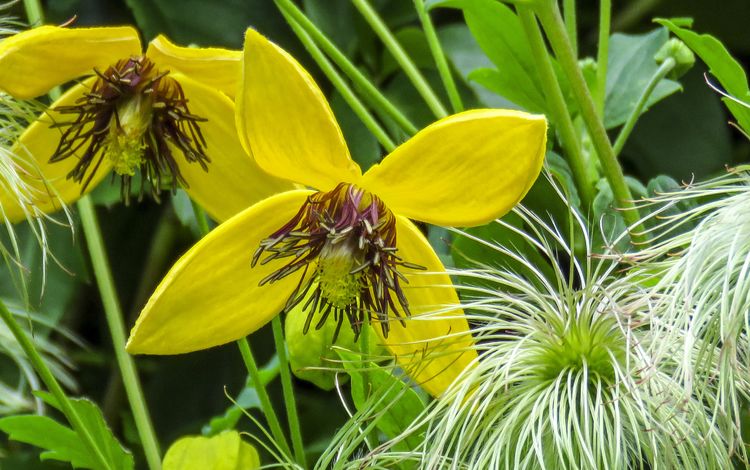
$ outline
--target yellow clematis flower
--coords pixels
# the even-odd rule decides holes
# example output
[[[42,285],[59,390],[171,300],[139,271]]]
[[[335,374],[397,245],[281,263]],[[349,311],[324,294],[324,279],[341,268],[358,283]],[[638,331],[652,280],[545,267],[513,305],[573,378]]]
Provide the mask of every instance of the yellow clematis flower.
[[[348,322],[356,334],[366,323],[377,322],[380,338],[406,372],[435,397],[476,357],[469,328],[450,279],[432,247],[409,218],[440,225],[470,226],[485,223],[508,212],[526,194],[539,174],[545,153],[546,123],[544,117],[511,110],[474,110],[451,116],[429,125],[364,174],[352,159],[329,105],[311,77],[292,57],[253,30],[248,30],[245,42],[242,83],[237,95],[237,121],[241,139],[265,171],[317,189],[290,191],[267,198],[219,226],[184,255],[161,282],[133,328],[127,348],[130,353],[169,354],[184,353],[229,342],[257,330],[281,312],[302,304],[308,315],[306,326],[321,327],[325,321]]]
[[[138,171],[151,185],[151,193],[158,200],[162,185],[170,185],[173,191],[180,185],[217,220],[224,220],[264,197],[293,188],[292,183],[266,175],[246,153],[239,142],[234,122],[234,97],[241,70],[241,52],[214,48],[187,48],[176,46],[161,35],[152,41],[144,55],[136,30],[130,27],[69,28],[42,25],[0,41],[0,90],[20,99],[31,99],[72,80],[88,76],[65,93],[21,135],[13,153],[33,162],[35,167],[27,169],[35,197],[31,204],[47,213],[60,209],[60,202],[69,203],[89,191],[112,170],[121,177],[123,195],[127,201],[132,179]],[[11,221],[23,220],[24,209],[10,191],[0,188],[0,206]]]

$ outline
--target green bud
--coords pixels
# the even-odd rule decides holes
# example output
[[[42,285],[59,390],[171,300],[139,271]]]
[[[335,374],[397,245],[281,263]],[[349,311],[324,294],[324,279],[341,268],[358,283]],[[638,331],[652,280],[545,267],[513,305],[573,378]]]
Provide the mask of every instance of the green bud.
[[[354,341],[354,334],[349,322],[345,320],[341,326],[335,344],[333,340],[337,324],[331,315],[319,330],[315,328],[318,317],[314,318],[306,334],[304,328],[308,313],[302,309],[307,300],[303,300],[285,316],[285,333],[287,341],[292,371],[297,378],[310,382],[324,390],[332,390],[336,383],[336,373],[339,372],[339,383],[345,382],[348,377],[333,346],[352,351],[358,351],[360,347],[359,343]],[[369,335],[370,341],[370,355],[379,355],[382,351],[379,336],[372,328]],[[362,328],[371,328],[369,325]]]
[[[677,79],[684,75],[695,63],[695,56],[689,47],[679,39],[675,38],[670,38],[656,54],[654,58],[658,64],[661,64],[669,58],[672,58],[675,62],[675,66],[667,76],[672,79]]]

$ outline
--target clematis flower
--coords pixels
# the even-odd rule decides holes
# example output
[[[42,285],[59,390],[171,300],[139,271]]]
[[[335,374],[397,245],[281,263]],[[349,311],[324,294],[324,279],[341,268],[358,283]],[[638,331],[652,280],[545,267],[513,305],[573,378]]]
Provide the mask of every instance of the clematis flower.
[[[240,72],[241,52],[211,48],[203,49],[178,47],[161,36],[152,41],[144,55],[136,30],[128,27],[72,28],[43,26],[11,36],[0,42],[0,90],[20,99],[31,99],[72,80],[84,78],[54,102],[49,111],[29,126],[19,139],[14,152],[36,163],[28,178],[35,191],[34,206],[51,213],[89,191],[110,172],[120,177],[122,192],[126,200],[137,172],[150,183],[152,195],[158,200],[163,185],[175,190],[180,185],[217,220],[224,220],[266,196],[292,188],[292,184],[264,174],[242,148],[235,129],[233,100]],[[8,191],[0,190],[0,204],[11,221],[23,219],[24,209]]]
[[[251,149],[259,165],[270,174],[295,181],[316,190],[295,190],[275,195],[258,203],[219,226],[184,255],[162,281],[137,320],[127,347],[131,353],[168,354],[184,353],[233,341],[258,329],[280,313],[302,304],[308,315],[305,328],[323,326],[327,320],[347,324],[357,333],[369,322],[404,370],[435,397],[476,357],[471,334],[452,283],[434,250],[409,218],[440,225],[470,226],[485,223],[507,212],[526,194],[540,172],[545,149],[546,122],[543,117],[510,110],[474,110],[449,117],[429,125],[364,174],[352,159],[328,103],[310,76],[291,56],[254,31],[248,29],[244,52],[243,81],[237,96],[237,124],[244,147]]]

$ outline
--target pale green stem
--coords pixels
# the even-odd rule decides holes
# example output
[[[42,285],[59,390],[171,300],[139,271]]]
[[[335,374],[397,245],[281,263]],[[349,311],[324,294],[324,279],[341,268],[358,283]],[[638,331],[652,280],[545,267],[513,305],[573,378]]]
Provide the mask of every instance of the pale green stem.
[[[414,0],[415,8],[422,25],[428,45],[429,46],[438,71],[454,112],[460,112],[464,110],[463,104],[455,82],[430,16],[425,7],[424,0]]]
[[[286,349],[282,325],[280,315],[276,315],[272,321],[272,327],[275,345],[280,363],[280,371],[283,393],[292,440],[292,444],[294,449],[295,458],[298,464],[306,469],[306,462],[295,398],[291,375],[289,359]]]
[[[133,360],[125,350],[125,328],[122,312],[116,291],[93,203],[88,196],[84,196],[78,201],[77,205],[95,276],[104,308],[106,320],[111,334],[115,355],[123,380],[124,385],[133,414],[134,419],[149,467],[153,470],[157,470],[161,468],[160,452],[154,431]]]
[[[598,41],[597,59],[596,92],[595,100],[598,112],[600,116],[604,116],[604,111],[606,92],[606,82],[609,52],[609,43],[611,16],[611,0],[600,0],[600,11]]]
[[[559,130],[562,147],[565,151],[584,208],[589,208],[594,199],[594,182],[589,182],[587,176],[586,161],[562,91],[536,19],[527,6],[518,5],[517,10],[535,61],[545,93],[550,112]]]
[[[0,316],[21,347],[37,373],[55,398],[63,414],[84,444],[92,454],[101,468],[108,469],[112,468],[104,455],[97,445],[85,424],[77,413],[60,385],[36,349],[33,343],[18,324],[12,314],[0,299]]]
[[[271,402],[265,385],[261,379],[256,362],[248,342],[247,338],[242,338],[236,341],[238,347],[249,375],[259,399],[261,406],[261,410],[265,417],[269,425],[272,434],[277,444],[287,456],[291,456],[291,451],[287,440],[281,427],[279,420]],[[204,237],[210,233],[207,216],[202,207],[191,199],[194,216],[197,222],[202,236]]]
[[[278,418],[271,402],[265,385],[261,379],[256,362],[246,337],[236,341],[250,377],[259,399],[261,405],[261,409],[269,425],[271,432],[277,444],[287,456],[291,456],[291,451],[287,440],[283,432]]]
[[[640,116],[656,86],[667,76],[676,65],[674,58],[668,57],[660,66],[650,80],[640,96],[638,101],[622,128],[614,144],[613,149],[616,155],[620,154],[637,121]]]
[[[536,11],[541,21],[550,43],[558,58],[561,67],[568,79],[572,90],[580,109],[581,115],[588,130],[594,147],[605,175],[613,192],[617,206],[621,211],[626,224],[631,228],[631,237],[635,243],[644,243],[644,230],[640,220],[640,216],[634,203],[633,198],[613,149],[579,66],[570,42],[566,33],[565,28],[556,0],[547,0],[535,5]]]
[[[429,84],[379,15],[367,0],[352,0],[353,5],[357,8],[373,30],[396,60],[435,116],[439,118],[447,117],[448,113]]]
[[[368,400],[372,391],[372,383],[370,375],[368,372],[370,351],[370,330],[371,326],[369,322],[365,322],[362,326],[362,330],[359,339],[358,338],[360,353],[360,366],[362,370],[362,376],[364,387],[365,401]],[[370,450],[375,449],[377,441],[375,440],[377,435],[373,436],[372,434],[368,433],[365,437],[366,444]]]
[[[578,56],[578,48],[577,17],[576,0],[563,0],[564,20],[566,30],[573,52],[576,57]]]
[[[314,42],[297,21],[286,12],[282,10],[282,13],[291,27],[312,57],[334,86],[339,92],[350,107],[368,129],[388,152],[394,150],[396,146],[394,142],[357,97],[349,86]]]
[[[149,468],[153,470],[159,470],[161,466],[160,451],[133,360],[125,350],[125,329],[122,311],[120,307],[94,208],[89,198],[84,195],[77,204],[93,267],[112,340],[115,354],[138,432]],[[23,0],[30,25],[41,25],[44,20],[43,11],[39,0]],[[55,88],[49,94],[53,100],[59,96],[59,89]]]
[[[311,20],[290,0],[275,0],[278,9],[291,17],[302,27],[331,59],[350,79],[371,105],[390,118],[405,132],[410,135],[415,134],[418,130],[415,125],[378,90],[370,81],[335,45],[323,32],[319,30]]]
[[[44,19],[44,15],[42,7],[39,0],[24,0],[24,7],[30,26],[33,27],[39,26],[43,23]]]

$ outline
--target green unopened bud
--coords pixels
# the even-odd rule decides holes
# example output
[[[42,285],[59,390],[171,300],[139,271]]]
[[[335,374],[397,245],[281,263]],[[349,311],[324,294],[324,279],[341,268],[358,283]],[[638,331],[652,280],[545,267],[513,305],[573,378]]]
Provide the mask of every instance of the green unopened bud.
[[[305,334],[305,324],[309,314],[303,309],[306,299],[287,313],[285,323],[285,333],[287,341],[292,371],[297,378],[310,382],[324,390],[332,390],[336,384],[336,373],[345,371],[333,346],[357,352],[360,348],[359,343],[354,341],[355,336],[347,320],[343,322],[336,337],[337,322],[330,318],[322,324],[321,328],[317,329],[314,320]],[[372,330],[368,336],[370,340],[369,350],[371,355],[379,355],[382,351],[378,335]],[[348,374],[342,372],[339,376],[339,383],[345,382],[348,378]],[[368,324],[362,328],[371,328]],[[364,338],[360,335],[359,342]]]
[[[661,64],[669,58],[672,58],[675,62],[675,66],[667,76],[672,79],[677,79],[684,75],[695,63],[695,56],[689,47],[680,40],[676,38],[672,38],[666,42],[654,57],[657,63]]]
[[[592,57],[587,57],[579,60],[579,66],[581,70],[584,77],[586,83],[591,93],[596,93],[597,81],[597,76],[598,64]]]

